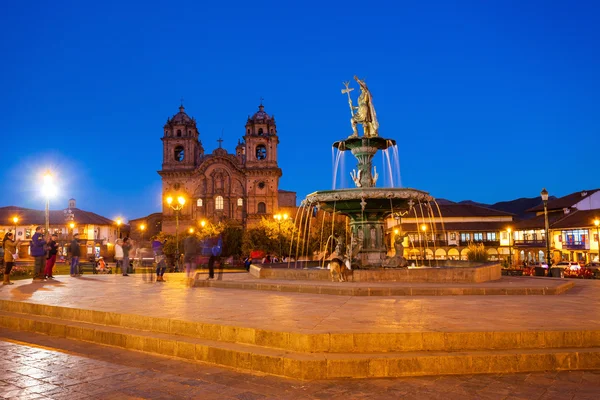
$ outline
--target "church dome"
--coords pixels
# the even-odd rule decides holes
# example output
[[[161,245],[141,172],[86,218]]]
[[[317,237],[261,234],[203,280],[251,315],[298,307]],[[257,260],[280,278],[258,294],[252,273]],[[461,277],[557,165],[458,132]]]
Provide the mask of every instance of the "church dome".
[[[265,122],[273,119],[272,117],[267,114],[264,110],[264,106],[261,104],[259,107],[259,111],[256,112],[253,116],[248,119],[256,122],[260,122],[264,121]]]
[[[195,125],[195,121],[194,119],[189,117],[184,111],[184,107],[182,104],[179,108],[179,113],[175,114],[168,122],[168,124],[177,125]]]

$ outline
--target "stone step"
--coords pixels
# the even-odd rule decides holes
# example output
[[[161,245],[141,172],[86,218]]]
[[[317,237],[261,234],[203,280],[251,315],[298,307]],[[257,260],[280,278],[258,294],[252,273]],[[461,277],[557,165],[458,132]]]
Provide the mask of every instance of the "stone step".
[[[460,296],[465,295],[486,296],[559,295],[574,287],[575,283],[571,281],[561,281],[553,282],[548,286],[516,287],[483,287],[479,287],[449,283],[446,287],[421,285],[417,286],[410,286],[398,284],[382,287],[380,282],[377,286],[350,286],[346,283],[335,282],[335,284],[314,282],[270,282],[266,280],[262,282],[206,280],[203,276],[198,275],[193,283],[193,287],[209,287],[231,289],[271,291],[297,293],[319,294],[349,296]]]
[[[373,353],[427,351],[457,351],[561,348],[587,348],[600,347],[600,331],[590,330],[570,331],[444,332],[338,332],[277,331],[180,320],[57,306],[6,300],[0,300],[0,311],[4,311],[35,316],[47,316],[66,321],[81,322],[202,339],[230,343],[246,344],[304,353]]]
[[[392,353],[302,353],[246,344],[221,342],[202,339],[85,322],[67,321],[51,317],[0,311],[0,328],[32,332],[101,344],[150,353],[163,355],[302,380],[346,378],[391,377],[451,374],[509,373],[543,371],[600,369],[600,348],[522,349],[456,352],[431,352],[427,351]]]

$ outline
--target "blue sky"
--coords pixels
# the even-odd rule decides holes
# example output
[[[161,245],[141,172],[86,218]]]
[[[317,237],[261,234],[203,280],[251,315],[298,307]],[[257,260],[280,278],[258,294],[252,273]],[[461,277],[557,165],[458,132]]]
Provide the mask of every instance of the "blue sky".
[[[211,152],[223,132],[223,145],[230,153],[243,135],[246,117],[255,112],[262,96],[266,111],[276,115],[280,140],[281,189],[297,191],[299,202],[307,193],[332,187],[331,144],[351,134],[347,98],[341,94],[342,83],[356,74],[369,83],[380,124],[380,135],[398,141],[402,185],[428,191],[434,196],[457,201],[465,199],[489,203],[521,197],[536,197],[544,186],[555,196],[599,186],[600,154],[600,28],[598,3],[537,1],[381,1],[225,2],[34,1],[6,3],[0,15],[0,88],[0,122],[4,163],[0,177],[4,188],[0,204],[43,208],[38,183],[44,168],[52,167],[62,191],[50,208],[65,208],[69,197],[76,197],[78,207],[110,217],[136,218],[160,210],[160,170],[162,159],[162,126],[177,110],[181,96],[188,113],[197,119],[203,148]]]

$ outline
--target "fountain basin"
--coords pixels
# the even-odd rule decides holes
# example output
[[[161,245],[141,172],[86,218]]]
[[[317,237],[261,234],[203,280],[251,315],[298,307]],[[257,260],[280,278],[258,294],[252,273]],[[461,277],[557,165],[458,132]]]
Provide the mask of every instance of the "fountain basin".
[[[350,282],[392,282],[435,283],[479,283],[501,279],[501,265],[497,263],[491,263],[476,265],[465,263],[459,266],[454,262],[452,266],[436,267],[426,267],[395,269],[379,268],[354,270],[347,277]],[[311,280],[322,281],[331,280],[330,273],[327,269],[312,268],[306,269],[281,268],[258,264],[253,264],[250,269],[250,274],[256,278],[265,279],[296,280]]]

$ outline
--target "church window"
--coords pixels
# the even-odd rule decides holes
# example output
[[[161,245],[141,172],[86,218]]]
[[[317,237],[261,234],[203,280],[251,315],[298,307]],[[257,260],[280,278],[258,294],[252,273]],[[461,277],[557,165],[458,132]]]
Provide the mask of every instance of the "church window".
[[[259,202],[258,205],[258,213],[261,214],[265,214],[266,212],[266,204],[263,202]]]
[[[184,152],[184,148],[181,146],[177,146],[174,151],[174,157],[176,161],[181,162],[184,160],[184,156],[185,156]]]
[[[182,135],[181,131],[182,130],[177,130],[177,137],[181,137],[181,133]]]
[[[263,134],[263,128],[259,128],[258,133],[259,136],[262,136]]]
[[[272,127],[270,131],[271,133],[272,135],[274,133],[274,129]]]
[[[247,133],[249,136],[250,132],[250,129],[247,129]]]
[[[266,147],[265,146],[261,144],[256,147],[256,156],[257,160],[262,160],[266,159],[267,153]]]
[[[202,207],[203,205],[203,200],[201,199],[197,199],[197,207]]]
[[[165,132],[165,136],[169,136],[169,132],[167,129]]]
[[[265,183],[261,181],[261,182],[258,183],[259,190],[260,189],[264,189],[265,187]]]
[[[238,198],[237,200],[237,204],[238,206],[242,206],[243,204],[243,200],[242,198]]]
[[[215,209],[218,210],[223,210],[224,206],[223,196],[217,196],[215,200]]]

